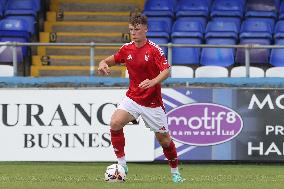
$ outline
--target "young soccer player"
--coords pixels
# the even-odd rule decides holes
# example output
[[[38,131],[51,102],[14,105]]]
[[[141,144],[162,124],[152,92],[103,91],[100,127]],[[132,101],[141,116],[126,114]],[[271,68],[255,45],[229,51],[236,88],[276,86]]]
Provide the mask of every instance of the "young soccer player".
[[[179,183],[184,181],[178,169],[178,162],[176,148],[169,134],[167,120],[161,94],[161,82],[170,76],[170,67],[161,48],[151,41],[146,38],[147,26],[147,17],[140,14],[134,14],[130,16],[129,29],[132,42],[124,44],[117,53],[104,59],[99,63],[98,72],[102,74],[109,75],[110,73],[110,67],[118,63],[122,63],[126,65],[129,75],[130,85],[125,97],[112,116],[110,125],[111,141],[118,160],[118,164],[121,164],[128,173],[128,169],[126,162],[124,149],[125,143],[123,128],[126,124],[136,119],[141,116],[148,127],[155,132],[156,137],[163,149],[164,154],[168,161],[172,175],[172,179],[174,183]]]

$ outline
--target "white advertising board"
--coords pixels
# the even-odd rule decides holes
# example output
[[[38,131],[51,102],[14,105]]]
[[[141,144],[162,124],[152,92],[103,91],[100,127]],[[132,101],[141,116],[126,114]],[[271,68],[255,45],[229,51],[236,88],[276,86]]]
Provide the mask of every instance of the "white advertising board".
[[[79,89],[2,89],[0,93],[0,161],[116,161],[115,155],[110,140],[109,125],[111,116],[117,105],[124,97],[126,90],[120,89]],[[145,127],[141,118],[138,124],[124,127],[126,142],[125,152],[128,161],[154,161],[154,133]]]

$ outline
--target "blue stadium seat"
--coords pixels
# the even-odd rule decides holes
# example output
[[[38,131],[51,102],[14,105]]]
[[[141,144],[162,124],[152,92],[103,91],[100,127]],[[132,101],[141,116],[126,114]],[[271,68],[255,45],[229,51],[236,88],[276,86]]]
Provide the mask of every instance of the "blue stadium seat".
[[[272,49],[271,52],[270,59],[270,63],[271,65],[277,67],[275,66],[280,67],[280,66],[283,67],[284,65],[284,49]],[[284,39],[278,39],[275,43],[275,45],[284,45]]]
[[[213,3],[211,10],[211,17],[237,17],[241,18],[243,17],[244,9],[244,3],[241,1],[233,0],[215,0]]]
[[[231,22],[235,24],[238,30],[238,32],[240,31],[241,23],[241,19],[237,17],[214,17],[210,20],[212,21],[225,22]]]
[[[240,44],[244,45],[245,44],[254,44],[265,45],[269,45],[272,43],[272,39],[273,27],[274,23],[270,19],[250,18],[245,20],[242,24],[242,25],[239,37],[240,39]],[[250,63],[255,64],[267,64],[269,60],[270,50],[268,49],[250,49]],[[243,49],[237,49],[236,58],[236,63],[241,64],[245,64],[245,50]]]
[[[171,29],[170,27],[165,21],[161,20],[155,20],[151,19],[153,20],[148,20],[148,29],[147,36],[150,37],[160,37],[169,39],[171,31]]]
[[[27,41],[31,40],[30,39],[30,35],[28,30],[27,29],[27,24],[25,20],[21,19],[14,19],[6,18],[1,20],[0,21],[0,37],[8,37],[23,38]]]
[[[236,24],[237,23],[232,22],[216,20],[212,21],[211,21],[207,24],[205,38],[232,38],[236,40],[238,40],[238,35],[239,29]]]
[[[170,17],[174,17],[175,1],[176,0],[147,0],[144,7],[144,14],[149,17],[153,16]]]
[[[157,27],[153,26],[154,24],[159,22],[159,23],[163,23],[164,26],[163,27],[166,32],[170,34],[171,33],[172,23],[173,25],[173,20],[171,18],[167,17],[148,17],[148,24],[150,28],[147,29],[154,31],[153,30],[159,29]],[[159,25],[161,24],[157,24]],[[156,28],[153,28],[154,27]]]
[[[246,8],[246,12],[245,17],[265,17],[274,18],[274,20],[277,16],[278,10],[279,10],[280,2],[279,0],[269,0],[271,1],[265,0],[247,0]]]
[[[275,40],[280,39],[282,38],[283,40],[284,36],[284,20],[279,20],[276,24],[274,30],[274,38]]]
[[[16,15],[31,15],[35,17],[37,17],[37,13],[38,9],[37,4],[34,0],[9,0],[7,3],[5,12],[5,16]]]
[[[14,42],[29,42],[30,40],[30,33],[26,30],[27,26],[25,20],[17,19],[10,19],[6,18],[0,21],[0,38],[1,42],[5,42],[9,41]],[[1,62],[12,62],[12,49],[10,48],[5,48],[1,54],[0,59]],[[17,58],[19,63],[23,62],[24,56],[28,56],[28,47],[17,47]]]
[[[37,23],[35,18],[32,16],[23,16],[18,15],[14,16],[10,16],[4,17],[8,19],[13,19],[17,20],[18,19],[25,20],[25,22],[27,23],[27,27],[26,25],[28,32],[29,30],[30,34],[34,35],[36,32],[36,23]]]
[[[233,65],[234,63],[234,49],[230,48],[203,48],[201,54],[200,64],[204,66],[217,66],[228,67]],[[236,44],[236,40],[232,38],[211,38],[206,40],[206,44],[219,45],[234,45]]]
[[[250,49],[249,53],[250,55],[250,63],[253,64],[267,64],[269,60],[270,50],[268,49]],[[250,38],[248,39],[242,39],[240,42],[241,45],[249,44],[262,45],[270,45],[271,43],[271,41],[267,39],[255,38]],[[241,65],[245,64],[245,50],[240,48],[241,49],[237,49],[236,58],[236,63],[241,64]]]
[[[284,1],[282,1],[279,9],[279,19],[284,19]]]
[[[182,17],[195,16],[208,17],[210,6],[210,4],[211,2],[207,0],[197,0],[199,1],[193,0],[179,0],[176,7],[176,17]]]
[[[200,52],[200,48],[186,47],[173,47],[173,54],[172,64],[175,65],[199,65]],[[199,38],[190,38],[183,37],[179,38],[173,38],[172,41],[173,44],[201,44],[201,39]]]
[[[173,25],[171,37],[172,37],[172,43],[175,44],[201,44],[203,39],[203,29],[201,23],[197,21],[192,21],[188,19],[179,18]],[[189,64],[197,65],[199,64],[200,48],[186,47],[173,47],[173,65],[191,65]]]
[[[173,24],[171,37],[173,38],[178,37],[185,37],[198,38],[202,39],[203,38],[203,34],[204,32],[201,23],[197,21],[193,21],[186,19],[179,19]]]
[[[273,27],[272,27],[270,22],[263,19],[246,19],[242,24],[240,32],[240,39],[249,38],[263,38],[271,40],[272,39]]]

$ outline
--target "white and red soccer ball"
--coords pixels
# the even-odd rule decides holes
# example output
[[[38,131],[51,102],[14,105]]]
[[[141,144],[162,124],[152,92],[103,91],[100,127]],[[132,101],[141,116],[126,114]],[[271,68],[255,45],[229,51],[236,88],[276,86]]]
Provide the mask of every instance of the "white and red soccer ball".
[[[119,182],[124,182],[126,178],[126,174],[124,169],[121,165],[117,164],[113,164],[111,165],[106,168],[105,175],[105,181],[110,183]]]

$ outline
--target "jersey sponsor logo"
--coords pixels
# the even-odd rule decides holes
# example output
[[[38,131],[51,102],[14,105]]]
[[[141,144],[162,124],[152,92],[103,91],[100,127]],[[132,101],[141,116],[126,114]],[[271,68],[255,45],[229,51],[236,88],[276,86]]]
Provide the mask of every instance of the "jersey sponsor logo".
[[[132,57],[130,53],[127,58],[127,60],[132,60]]]

